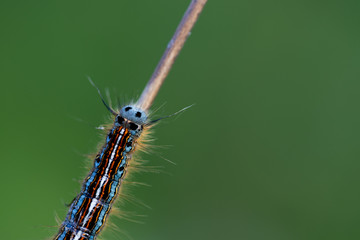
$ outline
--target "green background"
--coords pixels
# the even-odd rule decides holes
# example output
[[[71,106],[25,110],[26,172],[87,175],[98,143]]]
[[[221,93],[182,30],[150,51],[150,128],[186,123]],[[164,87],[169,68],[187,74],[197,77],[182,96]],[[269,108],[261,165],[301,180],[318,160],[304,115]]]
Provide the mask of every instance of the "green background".
[[[154,109],[167,103],[157,112],[157,116],[168,115],[188,105],[197,104],[180,116],[162,121],[155,129],[155,153],[142,155],[152,165],[164,167],[161,174],[148,173],[136,174],[134,179],[152,186],[130,187],[131,194],[152,208],[147,208],[129,198],[123,209],[135,212],[130,218],[143,224],[112,218],[119,231],[104,230],[104,239],[173,239],[242,239],[246,240],[355,239],[360,239],[360,161],[359,93],[360,59],[360,1],[210,0],[155,101]],[[189,2],[181,0],[104,1],[44,0],[20,1],[1,0],[0,5],[0,49],[1,111],[0,238],[10,240],[32,240],[45,239],[57,232],[55,214],[62,220],[67,212],[64,203],[69,203],[80,190],[80,183],[87,172],[84,154],[95,152],[97,143],[103,141],[95,127],[103,123],[108,115],[95,90],[85,78],[88,74],[104,93],[108,87],[113,101],[118,97],[125,102],[138,97],[153,71]],[[177,164],[171,165],[162,156]]]

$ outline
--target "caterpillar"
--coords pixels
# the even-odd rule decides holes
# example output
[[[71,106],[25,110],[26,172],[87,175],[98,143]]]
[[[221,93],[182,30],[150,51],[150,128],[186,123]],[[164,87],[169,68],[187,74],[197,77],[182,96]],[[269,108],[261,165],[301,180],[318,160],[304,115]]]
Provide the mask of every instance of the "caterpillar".
[[[151,123],[147,123],[147,113],[143,110],[134,105],[126,105],[120,109],[119,114],[108,107],[114,115],[114,123],[107,135],[105,144],[95,158],[93,166],[90,172],[83,183],[81,191],[72,202],[65,220],[62,224],[58,233],[54,239],[57,240],[93,240],[103,227],[127,171],[127,167],[135,150],[137,142],[145,128],[145,132],[150,127]]]
[[[114,202],[118,194],[137,144],[151,126],[162,118],[149,122],[147,113],[159,90],[170,70],[177,56],[182,48],[207,0],[192,0],[167,48],[153,74],[136,104],[127,105],[123,107],[117,112],[107,105],[98,89],[99,94],[104,104],[113,115],[114,122],[107,134],[106,140],[104,145],[96,156],[92,169],[84,181],[80,192],[74,199],[71,204],[65,220],[61,225],[60,230],[53,240],[95,240],[105,223]],[[189,106],[167,117],[172,116],[186,110]],[[89,80],[95,86],[90,79]]]

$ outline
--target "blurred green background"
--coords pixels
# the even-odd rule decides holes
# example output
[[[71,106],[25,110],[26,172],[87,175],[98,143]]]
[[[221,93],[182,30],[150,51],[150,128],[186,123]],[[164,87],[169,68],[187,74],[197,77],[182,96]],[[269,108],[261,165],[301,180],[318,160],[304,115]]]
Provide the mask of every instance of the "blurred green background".
[[[155,154],[142,155],[151,165],[162,166],[165,173],[157,174],[151,173],[137,174],[135,179],[152,187],[131,187],[130,193],[152,209],[127,202],[125,210],[137,212],[131,218],[144,224],[112,219],[121,232],[104,230],[104,239],[173,239],[261,239],[360,239],[360,201],[359,94],[360,58],[360,1],[268,1],[210,0],[156,100],[154,109],[164,104],[157,116],[168,115],[190,104],[197,104],[180,116],[162,121],[155,129],[156,144]],[[139,96],[169,41],[189,2],[181,0],[132,1],[128,0],[87,1],[51,0],[16,1],[2,0],[0,4],[1,153],[0,198],[1,212],[0,225],[1,239],[28,240],[46,239],[57,232],[55,214],[63,220],[67,209],[63,204],[70,202],[80,189],[80,182],[87,173],[84,154],[95,152],[97,143],[103,141],[95,127],[102,124],[108,115],[95,90],[85,78],[89,74],[103,92],[108,88],[114,102],[117,96],[126,102]],[[161,156],[173,161],[176,165],[168,163]]]

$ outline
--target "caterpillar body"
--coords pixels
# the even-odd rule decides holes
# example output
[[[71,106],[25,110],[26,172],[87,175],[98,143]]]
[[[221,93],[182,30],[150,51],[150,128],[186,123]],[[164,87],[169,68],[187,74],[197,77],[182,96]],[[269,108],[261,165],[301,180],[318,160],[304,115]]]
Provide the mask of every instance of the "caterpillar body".
[[[126,174],[128,164],[135,150],[135,146],[144,129],[150,125],[147,121],[147,115],[145,111],[133,105],[128,105],[121,108],[120,113],[116,113],[105,104],[115,116],[114,124],[107,134],[106,141],[100,152],[96,155],[93,167],[83,183],[81,191],[75,198],[71,204],[65,220],[62,224],[59,231],[53,240],[94,240],[103,227],[111,209],[113,203],[117,196],[124,177]]]

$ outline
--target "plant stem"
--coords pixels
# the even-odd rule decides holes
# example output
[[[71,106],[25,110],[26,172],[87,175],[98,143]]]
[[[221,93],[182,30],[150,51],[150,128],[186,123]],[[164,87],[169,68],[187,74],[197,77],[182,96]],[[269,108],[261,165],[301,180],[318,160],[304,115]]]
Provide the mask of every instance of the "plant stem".
[[[192,0],[189,6],[168,45],[166,50],[163,55],[155,70],[142,93],[137,103],[137,105],[146,111],[150,108],[160,88],[168,74],[175,60],[182,48],[187,38],[190,34],[190,32],[203,8],[207,1],[208,0]]]

